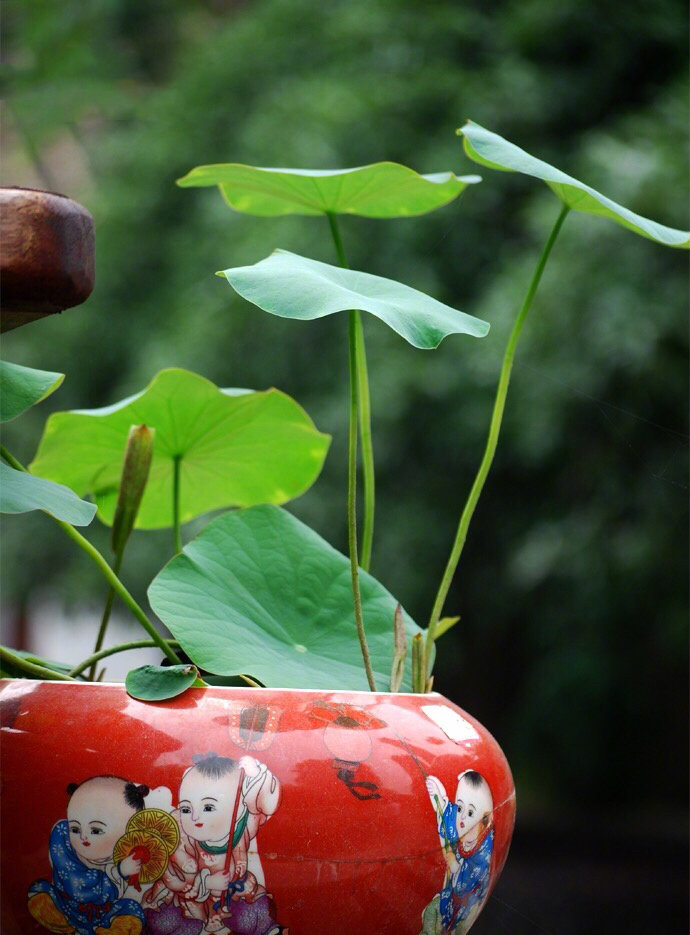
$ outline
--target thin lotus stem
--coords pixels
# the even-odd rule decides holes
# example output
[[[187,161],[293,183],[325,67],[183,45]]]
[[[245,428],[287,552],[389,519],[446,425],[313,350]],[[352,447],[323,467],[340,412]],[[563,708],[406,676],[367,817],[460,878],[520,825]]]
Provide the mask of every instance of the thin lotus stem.
[[[0,647],[0,659],[11,664],[22,671],[37,678],[45,680],[76,681],[72,676],[71,676],[32,662],[4,647]]]
[[[453,546],[433,607],[427,631],[426,644],[426,659],[430,659],[437,624],[462,552],[471,520],[494,458],[502,421],[513,362],[519,338],[550,254],[565,219],[570,209],[564,204],[551,231],[536,267],[526,295],[510,335],[504,355],[485,451],[473,484],[462,512]]]
[[[5,461],[11,466],[17,470],[24,471],[22,472],[28,473],[25,467],[6,449],[4,445],[0,445],[0,454]]]
[[[180,522],[180,473],[181,455],[175,455],[173,461],[173,525],[174,545],[175,555],[182,551],[181,529]]]
[[[356,496],[357,478],[356,474],[357,462],[358,404],[358,387],[356,375],[356,354],[355,339],[357,311],[348,312],[349,320],[350,402],[349,460],[348,481],[348,536],[355,618],[367,679],[371,690],[376,692],[376,688],[370,654],[365,633],[361,602],[357,545]]]
[[[95,646],[94,653],[98,653],[102,648],[115,596],[115,592],[112,586],[108,590],[106,602],[103,613]],[[113,564],[113,571],[115,575],[119,576],[123,553],[124,549],[120,549],[116,555]],[[97,660],[94,660],[90,670],[88,678],[92,681],[96,678],[96,666]]]
[[[125,651],[146,648],[155,648],[158,644],[152,640],[139,640],[116,645],[93,654],[81,662],[69,672],[69,676],[74,676],[78,675],[90,666],[111,655],[117,654]],[[239,674],[237,677],[242,679],[247,684],[253,687],[263,688],[262,684],[245,674]],[[173,648],[179,648],[179,641],[171,639],[167,641]]]
[[[101,571],[108,582],[151,638],[173,664],[179,664],[179,660],[164,638],[157,631],[153,624],[114,572],[106,560],[94,546],[70,524],[56,518],[52,517],[55,521],[76,544],[84,550]],[[28,473],[25,467],[12,456],[4,446],[0,446],[0,455],[15,469]]]
[[[371,421],[371,406],[365,343],[361,315],[357,311],[354,337],[356,353],[355,366],[359,398],[359,421],[362,450],[362,463],[364,487],[364,504],[360,567],[366,571],[370,569],[373,538],[375,506],[375,473]],[[332,212],[327,215],[340,265],[345,268],[349,268],[336,218]]]
[[[373,540],[375,504],[375,474],[371,422],[371,409],[365,345],[361,315],[358,311],[355,318],[355,340],[359,402],[359,418],[362,455],[364,502],[362,540],[360,564],[365,571],[370,569]]]
[[[117,654],[125,651],[146,648],[155,648],[158,644],[151,640],[138,640],[120,644],[100,650],[94,653],[70,670],[69,676],[76,676],[80,674],[89,667],[94,667],[101,660],[111,655]],[[175,640],[168,640],[169,644],[175,647],[179,647],[179,642]],[[179,664],[179,658],[175,661]]]
[[[140,624],[168,659],[174,664],[181,664],[179,660],[164,638],[157,631],[142,609],[112,570],[102,555],[75,529],[67,523],[57,520],[58,523],[64,530],[92,559],[101,570],[106,579]]]

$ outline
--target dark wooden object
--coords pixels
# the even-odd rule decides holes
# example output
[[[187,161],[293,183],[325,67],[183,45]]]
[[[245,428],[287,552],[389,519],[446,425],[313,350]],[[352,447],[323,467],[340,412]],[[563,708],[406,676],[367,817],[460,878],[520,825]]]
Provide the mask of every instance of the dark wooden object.
[[[0,330],[5,331],[84,302],[92,291],[95,277],[93,219],[89,212],[76,202],[62,195],[27,188],[0,188]]]

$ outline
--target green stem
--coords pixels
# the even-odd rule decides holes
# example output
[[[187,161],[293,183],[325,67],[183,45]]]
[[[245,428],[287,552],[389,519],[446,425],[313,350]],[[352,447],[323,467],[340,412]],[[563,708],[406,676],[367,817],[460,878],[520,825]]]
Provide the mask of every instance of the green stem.
[[[358,387],[356,375],[356,351],[355,340],[357,312],[350,310],[348,335],[349,340],[350,380],[350,420],[349,443],[348,496],[348,536],[355,618],[367,679],[371,690],[376,691],[372,664],[364,628],[359,580],[359,571],[357,541],[356,505],[357,467],[358,399]]]
[[[355,320],[355,338],[356,360],[359,400],[360,437],[362,446],[362,455],[364,502],[362,539],[360,565],[366,571],[370,569],[373,539],[375,504],[375,474],[371,422],[371,408],[366,355],[361,314],[357,312]]]
[[[182,551],[182,547],[180,517],[180,473],[181,455],[175,455],[173,461],[173,525],[174,543],[175,555]]]
[[[434,642],[435,630],[463,549],[469,526],[494,458],[502,421],[513,362],[519,338],[550,254],[569,209],[567,205],[563,206],[546,243],[536,267],[526,295],[510,335],[504,356],[485,451],[473,484],[461,515],[455,539],[433,607],[427,631],[426,644],[426,659],[431,660],[431,648]]]
[[[111,655],[130,650],[145,648],[153,648],[159,645],[152,640],[139,640],[120,644],[97,651],[81,662],[68,672],[70,676],[77,676],[90,667],[94,668],[99,661]],[[177,647],[179,646],[178,640],[170,640],[169,643]],[[179,663],[179,659],[176,659],[176,663]]]
[[[371,406],[365,343],[361,315],[357,311],[354,338],[356,352],[355,359],[355,369],[358,387],[359,401],[358,408],[360,432],[362,448],[362,462],[364,486],[364,499],[363,526],[360,563],[360,567],[366,571],[370,569],[373,539],[375,504],[375,473],[371,421]],[[340,265],[349,269],[336,217],[333,213],[327,213],[329,223]]]
[[[45,667],[36,663],[31,662],[24,658],[3,647],[0,647],[0,659],[11,664],[29,675],[33,675],[40,679],[46,680],[76,681],[71,675],[67,675]]]
[[[173,664],[179,664],[179,660],[164,638],[158,633],[153,624],[113,571],[108,563],[98,550],[82,535],[72,526],[48,513],[65,532],[95,563],[114,590],[158,647]],[[0,455],[15,469],[28,473],[25,467],[18,462],[4,446],[0,446]]]
[[[115,596],[115,592],[112,586],[108,590],[107,597],[96,641],[94,652],[98,653],[102,648]],[[119,573],[124,549],[122,547],[115,556],[113,564],[113,573],[119,577]],[[89,680],[94,681],[96,674],[96,660],[92,665],[88,676]]]
[[[179,660],[164,638],[157,631],[144,612],[114,573],[104,558],[78,531],[68,524],[61,521],[56,520],[64,530],[92,559],[102,572],[108,582],[151,638],[173,664],[179,664]]]
[[[5,461],[11,466],[17,470],[28,473],[25,467],[6,449],[4,445],[0,445],[0,454]]]

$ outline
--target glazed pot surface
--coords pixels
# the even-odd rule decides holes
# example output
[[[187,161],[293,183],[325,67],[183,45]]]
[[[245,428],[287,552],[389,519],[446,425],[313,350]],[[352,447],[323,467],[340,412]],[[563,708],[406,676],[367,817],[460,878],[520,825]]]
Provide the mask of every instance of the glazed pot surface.
[[[514,824],[515,794],[510,769],[497,743],[477,721],[439,695],[212,688],[192,689],[166,703],[141,703],[128,696],[122,685],[19,681],[2,682],[2,929],[7,935],[47,931],[202,935],[212,932],[260,935],[419,935],[466,932],[482,908],[504,865]]]

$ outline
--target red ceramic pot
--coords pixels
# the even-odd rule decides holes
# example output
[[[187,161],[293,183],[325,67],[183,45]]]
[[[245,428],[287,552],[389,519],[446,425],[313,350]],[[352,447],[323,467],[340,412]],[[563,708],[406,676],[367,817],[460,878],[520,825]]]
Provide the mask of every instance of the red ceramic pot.
[[[419,935],[466,932],[482,908],[505,863],[514,823],[515,795],[510,769],[497,743],[478,722],[439,695],[212,688],[191,690],[166,703],[142,703],[129,698],[122,685],[21,681],[2,682],[2,932],[9,935],[45,932],[133,935],[204,935],[211,932],[260,935]]]

